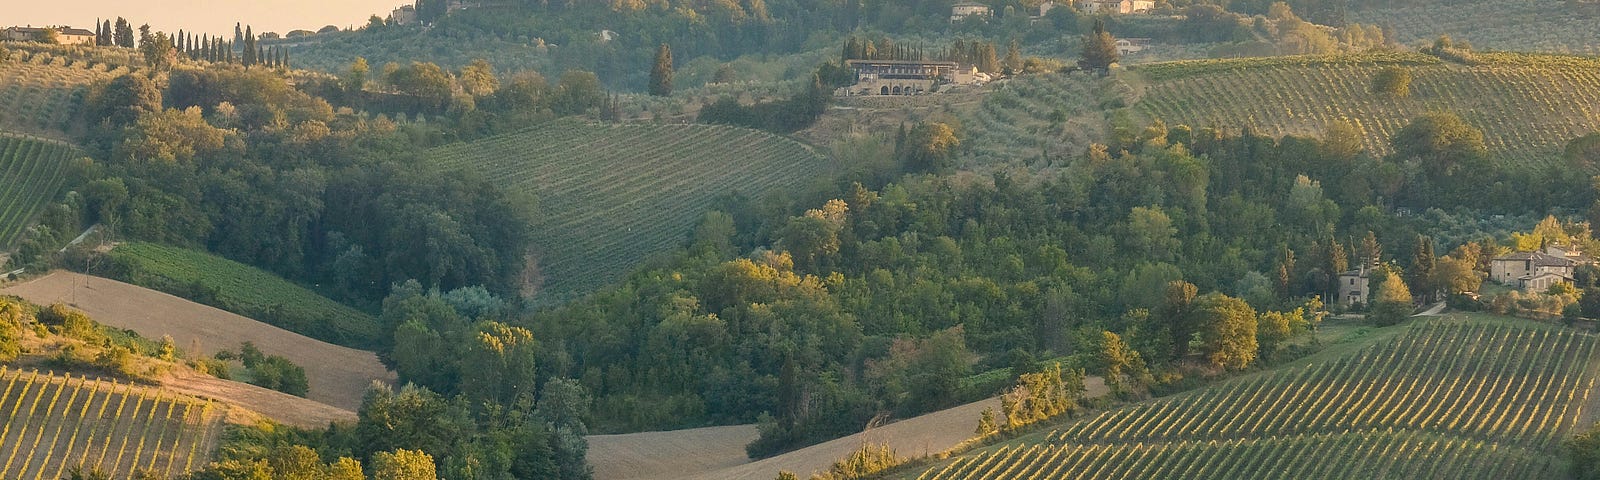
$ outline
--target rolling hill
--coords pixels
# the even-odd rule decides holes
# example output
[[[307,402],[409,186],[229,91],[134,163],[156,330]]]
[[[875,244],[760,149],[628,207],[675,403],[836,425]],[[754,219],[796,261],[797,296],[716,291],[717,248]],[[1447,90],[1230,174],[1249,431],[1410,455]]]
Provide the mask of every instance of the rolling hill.
[[[15,50],[0,60],[0,130],[16,131],[59,139],[67,139],[65,131],[76,114],[90,85],[98,80],[114,78],[130,71],[127,67],[110,67],[106,64],[43,52],[31,52]]]
[[[1147,82],[1132,109],[1148,120],[1161,119],[1170,125],[1185,124],[1192,127],[1253,128],[1268,135],[1319,135],[1332,121],[1344,120],[1363,130],[1368,150],[1382,155],[1390,152],[1389,139],[1412,119],[1433,111],[1454,112],[1469,124],[1483,131],[1490,155],[1498,162],[1541,166],[1558,160],[1567,142],[1600,127],[1600,60],[1577,57],[1515,54],[1478,54],[1478,66],[1441,62],[1437,58],[1419,54],[1372,54],[1362,55],[1183,61],[1139,66],[1134,82]],[[1396,99],[1368,92],[1372,76],[1391,64],[1406,67],[1413,77],[1410,97]]]
[[[58,142],[23,136],[0,133],[0,251],[12,245],[43,207],[57,196],[65,181],[63,172],[75,149]],[[5,69],[0,68],[0,76],[4,76]]]
[[[35,371],[9,370],[0,375],[0,411],[6,412],[0,431],[0,476],[9,479],[57,479],[74,466],[101,470],[113,478],[132,478],[136,472],[150,471],[164,477],[203,467],[221,439],[225,406],[156,389]]]
[[[1594,334],[1528,322],[1454,316],[1439,320],[1419,320],[1402,332],[1345,355],[1240,378],[1179,395],[1138,403],[1067,424],[1049,433],[990,448],[912,474],[918,479],[1145,478],[1551,478],[1560,474],[1559,441],[1590,417],[1600,341]]]
[[[538,297],[541,302],[560,301],[615,281],[648,257],[677,248],[718,196],[736,192],[752,197],[809,183],[831,169],[828,160],[801,143],[760,131],[724,126],[696,125],[606,125],[556,122],[521,132],[438,148],[427,153],[442,172],[468,168],[508,187],[536,195],[542,217],[534,227],[539,250],[537,267],[544,280]]]
[[[331,343],[358,348],[372,345],[380,341],[381,329],[373,316],[322,296],[308,289],[265,271],[204,252],[145,242],[134,242],[118,246],[110,252],[115,277],[134,284],[184,297],[265,322],[290,331]]]
[[[1406,45],[1430,42],[1440,35],[1448,35],[1456,39],[1467,40],[1477,48],[1516,51],[1531,51],[1553,53],[1600,54],[1600,6],[1575,2],[1547,0],[1508,2],[1493,0],[1470,0],[1445,2],[1425,2],[1350,11],[1349,20],[1362,24],[1391,26],[1397,41]]]

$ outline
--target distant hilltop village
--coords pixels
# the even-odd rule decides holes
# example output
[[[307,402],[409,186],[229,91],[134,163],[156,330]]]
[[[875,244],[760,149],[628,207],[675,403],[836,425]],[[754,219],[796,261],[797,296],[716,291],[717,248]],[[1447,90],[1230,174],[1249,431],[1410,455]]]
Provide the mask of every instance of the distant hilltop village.
[[[0,31],[0,40],[8,41],[53,43],[65,45],[78,45],[93,44],[96,37],[95,32],[88,30],[66,26],[35,27],[29,26],[13,26]]]

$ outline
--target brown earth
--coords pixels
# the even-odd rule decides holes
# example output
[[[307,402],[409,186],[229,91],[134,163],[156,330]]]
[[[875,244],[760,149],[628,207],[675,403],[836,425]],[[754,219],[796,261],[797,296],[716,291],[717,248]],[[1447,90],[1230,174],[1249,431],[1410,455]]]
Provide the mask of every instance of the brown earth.
[[[250,399],[270,390],[206,377],[181,381],[184,385],[217,393],[257,390],[251,393],[212,397],[232,401],[286,423],[299,423],[295,420],[315,421],[326,427],[325,418],[342,417],[359,408],[364,391],[374,380],[393,383],[397,377],[382,365],[374,353],[326,343],[235,314],[156,291],[108,279],[63,271],[57,271],[36,279],[0,288],[0,294],[14,295],[40,305],[63,303],[83,311],[102,324],[134,331],[144,337],[157,339],[170,334],[178,347],[186,351],[198,350],[208,356],[220,350],[236,350],[242,342],[250,341],[266,354],[283,356],[306,370],[309,387],[308,398],[323,405],[279,399],[275,403],[299,403],[294,408],[277,409],[288,419],[273,414],[273,408],[250,407]],[[294,412],[306,409],[303,419]],[[330,406],[339,412],[321,410]]]
[[[745,455],[743,446],[757,437],[754,425],[703,428],[664,432],[590,436],[588,459],[593,466],[595,480],[635,480],[669,478],[688,480],[734,480],[775,478],[780,471],[794,472],[802,479],[826,469],[867,442],[888,445],[901,457],[911,458],[934,454],[951,448],[971,438],[984,408],[1000,409],[999,397],[995,397],[873,428],[866,432],[815,445],[774,457],[752,462]],[[1099,376],[1086,379],[1087,397],[1099,397],[1109,392]]]

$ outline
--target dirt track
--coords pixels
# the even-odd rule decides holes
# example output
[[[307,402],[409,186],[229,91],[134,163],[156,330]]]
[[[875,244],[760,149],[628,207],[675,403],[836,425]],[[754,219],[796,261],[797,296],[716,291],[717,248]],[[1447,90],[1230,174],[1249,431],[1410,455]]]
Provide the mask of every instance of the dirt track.
[[[849,436],[751,463],[744,454],[744,445],[757,437],[755,426],[749,425],[616,435],[598,435],[589,437],[590,447],[588,458],[594,469],[594,478],[598,480],[637,480],[667,478],[690,480],[734,480],[775,478],[779,471],[789,471],[805,478],[828,467],[861,446],[862,442],[887,443],[902,457],[917,457],[946,450],[972,437],[982,410],[988,406],[1000,411],[1000,400],[996,397],[877,427],[866,433]],[[1086,382],[1086,396],[1095,397],[1106,394],[1108,390],[1100,378],[1091,376]]]
[[[306,409],[306,421],[316,421],[325,426],[327,417],[344,415],[359,408],[364,390],[375,380],[393,383],[396,377],[381,364],[374,353],[330,344],[228,312],[163,293],[108,279],[60,271],[39,278],[0,289],[0,293],[18,296],[37,304],[66,303],[85,312],[102,324],[132,330],[145,337],[157,339],[170,334],[180,349],[189,350],[196,348],[208,355],[222,349],[236,350],[242,342],[251,341],[265,353],[283,356],[306,369],[310,389],[308,398],[345,413],[328,413],[309,402],[299,407],[278,409],[279,416],[270,411],[257,410],[269,417],[288,423],[303,424],[293,417],[287,420],[278,417]],[[189,383],[216,391],[239,390],[209,384],[204,378]],[[240,392],[241,405],[253,409],[247,400],[256,393]],[[249,387],[235,382],[218,382]]]

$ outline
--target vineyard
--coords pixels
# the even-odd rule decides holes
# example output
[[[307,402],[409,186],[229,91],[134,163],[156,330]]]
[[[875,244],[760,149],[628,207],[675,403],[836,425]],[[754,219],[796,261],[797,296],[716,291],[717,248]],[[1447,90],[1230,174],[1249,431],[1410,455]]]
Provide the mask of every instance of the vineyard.
[[[754,196],[811,183],[827,170],[830,163],[807,147],[789,139],[749,129],[701,125],[593,125],[559,122],[518,133],[435,149],[429,153],[441,170],[473,169],[511,189],[522,190],[537,196],[542,217],[534,227],[540,251],[538,267],[545,280],[539,294],[542,302],[560,301],[618,280],[646,258],[679,247],[716,197],[734,192]]]
[[[1448,4],[1412,5],[1354,11],[1350,15],[1349,21],[1372,25],[1391,25],[1397,41],[1410,46],[1432,41],[1441,34],[1469,41],[1475,48],[1556,53],[1592,54],[1600,53],[1600,12],[1593,4],[1549,0],[1513,2],[1491,0],[1475,0]]]
[[[0,408],[5,414],[0,430],[0,478],[16,480],[58,479],[74,466],[100,470],[117,479],[132,478],[136,472],[155,472],[161,479],[203,467],[219,443],[224,413],[221,405],[148,388],[83,378],[12,370],[0,374]]]
[[[1543,326],[1447,319],[1418,324],[1396,337],[1340,358],[1223,383],[1201,390],[1113,410],[1069,424],[1030,443],[1002,446],[933,467],[915,478],[922,480],[971,479],[1117,478],[1552,478],[1560,474],[1559,442],[1579,424],[1596,382],[1596,335]]]
[[[1347,121],[1364,131],[1367,149],[1380,155],[1390,152],[1389,139],[1412,119],[1434,111],[1454,112],[1469,124],[1483,131],[1491,155],[1499,162],[1521,165],[1550,165],[1558,161],[1566,142],[1600,128],[1600,72],[1587,62],[1563,56],[1484,55],[1485,64],[1475,66],[1407,61],[1410,55],[1360,62],[1310,62],[1295,58],[1272,61],[1256,59],[1236,62],[1211,60],[1152,65],[1135,69],[1154,82],[1133,109],[1144,116],[1171,124],[1236,129],[1249,126],[1269,135],[1319,135],[1333,121]],[[1397,62],[1411,64],[1411,96],[1400,100],[1369,93],[1372,76],[1380,69]]]
[[[73,148],[54,142],[19,136],[0,134],[0,250],[13,244],[43,206],[56,197],[64,182],[63,171],[73,152]],[[0,69],[0,76],[5,76],[4,69]]]
[[[110,254],[115,275],[131,283],[185,297],[330,343],[357,347],[366,346],[380,337],[378,324],[372,316],[329,299],[265,271],[203,252],[149,243],[135,242],[116,247]]]
[[[90,85],[98,80],[114,78],[128,72],[128,67],[109,68],[106,64],[53,55],[47,52],[32,53],[21,51],[11,51],[8,56],[0,60],[0,129],[64,139],[64,133],[76,114]]]

